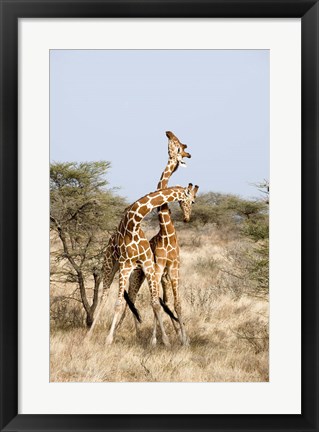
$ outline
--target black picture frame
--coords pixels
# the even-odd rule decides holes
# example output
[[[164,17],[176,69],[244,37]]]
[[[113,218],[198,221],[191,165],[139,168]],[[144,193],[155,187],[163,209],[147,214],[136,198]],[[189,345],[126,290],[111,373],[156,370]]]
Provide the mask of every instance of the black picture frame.
[[[1,384],[0,421],[1,431],[191,431],[318,431],[318,417],[318,347],[318,242],[318,145],[319,131],[318,127],[319,31],[319,9],[318,0],[117,0],[43,0],[39,1],[23,0],[0,0],[1,24],[1,153],[0,224],[1,246],[0,272],[1,282]],[[35,415],[18,415],[18,153],[18,18],[69,18],[100,17],[159,17],[283,18],[300,17],[302,25],[302,415],[297,415]]]

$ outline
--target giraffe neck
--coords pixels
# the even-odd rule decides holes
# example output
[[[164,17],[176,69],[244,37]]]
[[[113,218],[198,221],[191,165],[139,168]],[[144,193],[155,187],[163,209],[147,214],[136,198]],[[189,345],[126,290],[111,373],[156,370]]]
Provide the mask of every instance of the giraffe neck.
[[[175,231],[174,225],[171,216],[168,204],[163,204],[158,210],[158,215],[159,223],[160,227],[159,232],[161,235],[163,237],[172,235]]]
[[[166,203],[158,209],[158,215],[161,235],[166,235],[174,229],[173,223],[170,214],[168,205]],[[168,187],[168,183],[171,176],[177,168],[178,163],[176,159],[169,159],[165,168],[162,174],[159,182],[156,189],[163,189]]]
[[[125,215],[124,220],[123,227],[126,232],[133,232],[138,230],[143,219],[154,209],[162,206],[170,202],[180,201],[185,195],[185,189],[182,187],[173,187],[157,191],[143,197],[134,203],[127,211]]]
[[[176,159],[169,159],[165,168],[163,172],[162,173],[160,180],[157,186],[157,189],[166,189],[168,186],[168,182],[171,176],[177,168],[178,163]]]

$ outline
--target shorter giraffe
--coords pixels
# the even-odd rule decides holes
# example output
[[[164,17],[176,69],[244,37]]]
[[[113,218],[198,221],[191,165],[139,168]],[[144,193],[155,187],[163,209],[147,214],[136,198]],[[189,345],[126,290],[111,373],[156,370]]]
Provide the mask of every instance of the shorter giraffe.
[[[191,207],[195,199],[198,186],[194,188],[190,183],[187,188],[178,186],[159,190],[144,196],[129,207],[120,223],[117,233],[118,259],[120,273],[119,280],[119,288],[118,297],[115,306],[113,321],[108,335],[106,341],[107,344],[112,344],[117,325],[123,312],[124,300],[124,292],[128,285],[130,275],[135,268],[142,268],[148,283],[151,294],[151,304],[153,308],[154,316],[154,327],[151,342],[156,344],[156,324],[159,324],[161,330],[163,343],[167,346],[171,345],[166,334],[160,312],[161,306],[159,300],[159,284],[162,273],[157,267],[155,262],[153,253],[149,242],[141,229],[141,223],[145,216],[150,213],[153,209],[168,203],[178,201],[183,212],[185,220],[189,220],[191,212]]]

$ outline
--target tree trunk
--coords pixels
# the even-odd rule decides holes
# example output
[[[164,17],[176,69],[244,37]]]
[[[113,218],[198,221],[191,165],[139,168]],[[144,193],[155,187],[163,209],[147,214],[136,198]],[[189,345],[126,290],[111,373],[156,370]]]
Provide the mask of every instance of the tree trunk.
[[[86,325],[89,329],[92,325],[93,321],[94,318],[92,313],[91,312],[87,312],[86,319]]]
[[[99,302],[99,289],[101,281],[101,272],[96,270],[94,270],[93,274],[94,280],[94,284],[93,299],[92,304],[90,310],[92,315],[94,315],[94,314]]]
[[[94,314],[97,307],[99,298],[98,298],[100,282],[101,282],[101,277],[100,272],[93,271],[95,272],[93,273],[94,279],[94,292],[92,304],[88,311],[85,307],[86,313],[86,324],[89,329],[92,325],[94,318]],[[83,289],[84,287],[84,282],[82,279]]]

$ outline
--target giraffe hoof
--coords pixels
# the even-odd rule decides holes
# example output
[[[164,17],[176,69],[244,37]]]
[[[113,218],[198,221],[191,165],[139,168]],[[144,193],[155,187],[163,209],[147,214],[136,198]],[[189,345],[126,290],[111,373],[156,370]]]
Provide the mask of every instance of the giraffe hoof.
[[[178,332],[178,337],[181,343],[183,344],[184,343],[184,339],[181,331],[180,329]]]
[[[105,341],[105,345],[111,345],[113,341],[113,338],[108,336]]]
[[[92,332],[89,331],[85,336],[84,339],[84,341],[89,341],[90,340],[92,336]]]
[[[156,337],[152,337],[150,340],[150,345],[154,347],[156,346],[157,342],[157,341]]]
[[[166,338],[163,338],[163,342],[166,347],[170,347],[171,345],[169,340],[166,336]]]
[[[190,342],[188,337],[186,337],[185,340],[182,341],[182,345],[187,347],[190,346]]]

